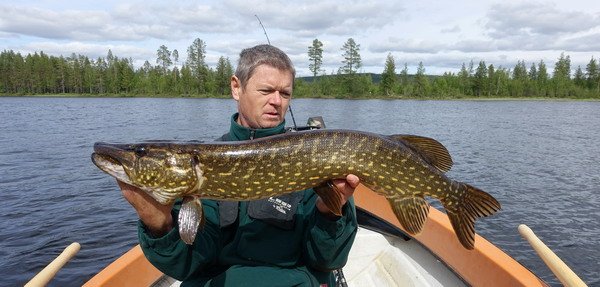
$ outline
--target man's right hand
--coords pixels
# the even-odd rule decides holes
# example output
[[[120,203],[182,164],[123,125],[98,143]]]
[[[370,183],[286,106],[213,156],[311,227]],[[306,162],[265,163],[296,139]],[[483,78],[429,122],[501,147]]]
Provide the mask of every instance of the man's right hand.
[[[135,209],[140,219],[146,226],[151,234],[155,237],[161,237],[167,234],[173,227],[173,219],[171,214],[171,210],[174,204],[167,205],[163,205],[159,203],[147,193],[136,187],[119,181],[117,181],[124,197]]]

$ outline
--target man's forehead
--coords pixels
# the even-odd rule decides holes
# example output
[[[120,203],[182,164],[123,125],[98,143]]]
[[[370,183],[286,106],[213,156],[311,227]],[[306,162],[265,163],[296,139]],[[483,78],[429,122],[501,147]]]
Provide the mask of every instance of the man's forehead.
[[[280,74],[286,74],[289,76],[290,86],[293,82],[293,75],[291,71],[287,70],[279,69],[265,64],[263,64],[256,67],[250,76],[249,81],[254,81],[258,83],[262,83],[267,84],[274,80],[280,80]],[[274,73],[271,71],[277,71],[280,73]],[[256,77],[257,74],[261,74],[260,77]]]

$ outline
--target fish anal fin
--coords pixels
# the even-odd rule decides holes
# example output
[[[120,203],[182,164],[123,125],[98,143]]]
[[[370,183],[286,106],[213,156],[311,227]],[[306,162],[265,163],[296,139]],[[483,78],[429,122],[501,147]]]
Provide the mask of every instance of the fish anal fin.
[[[333,213],[337,216],[342,216],[342,204],[341,206],[342,199],[342,195],[337,189],[330,181],[326,181],[317,186],[313,188],[315,192],[321,199],[325,205]]]
[[[450,170],[453,164],[452,159],[446,147],[436,140],[431,138],[413,135],[390,135],[389,138],[396,141],[400,141],[422,157],[425,161],[445,173]]]
[[[428,215],[429,209],[429,204],[423,197],[406,197],[404,198],[395,198],[388,199],[397,218],[406,231],[412,234],[419,234],[422,230]]]
[[[189,245],[193,244],[199,229],[202,229],[205,221],[201,202],[199,197],[189,196],[184,198],[181,208],[179,212],[178,220],[179,232],[181,238],[185,243]]]
[[[487,193],[477,188],[464,183],[459,183],[461,188],[466,188],[466,192],[461,202],[443,202],[444,207],[447,211],[448,216],[455,232],[460,242],[466,249],[474,249],[475,233],[475,222],[477,218],[490,216],[501,209],[500,203],[493,197]]]

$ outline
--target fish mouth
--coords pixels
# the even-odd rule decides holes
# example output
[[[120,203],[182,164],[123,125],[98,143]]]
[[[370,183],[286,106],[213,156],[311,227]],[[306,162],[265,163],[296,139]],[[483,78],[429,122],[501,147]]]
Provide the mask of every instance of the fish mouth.
[[[104,143],[95,143],[94,147],[94,151],[91,156],[92,162],[100,169],[105,172],[114,177],[118,180],[125,183],[132,184],[129,176],[126,172],[123,163],[118,159],[120,158],[122,159],[126,151],[122,146]]]

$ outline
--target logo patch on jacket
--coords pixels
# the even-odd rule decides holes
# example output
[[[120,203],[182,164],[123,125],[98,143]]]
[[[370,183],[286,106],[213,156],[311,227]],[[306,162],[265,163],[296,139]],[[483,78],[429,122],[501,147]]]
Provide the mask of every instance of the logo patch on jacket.
[[[269,197],[268,200],[268,202],[272,203],[273,208],[274,208],[278,211],[283,214],[289,214],[287,213],[291,211],[292,206],[290,203],[286,202],[279,198]]]

